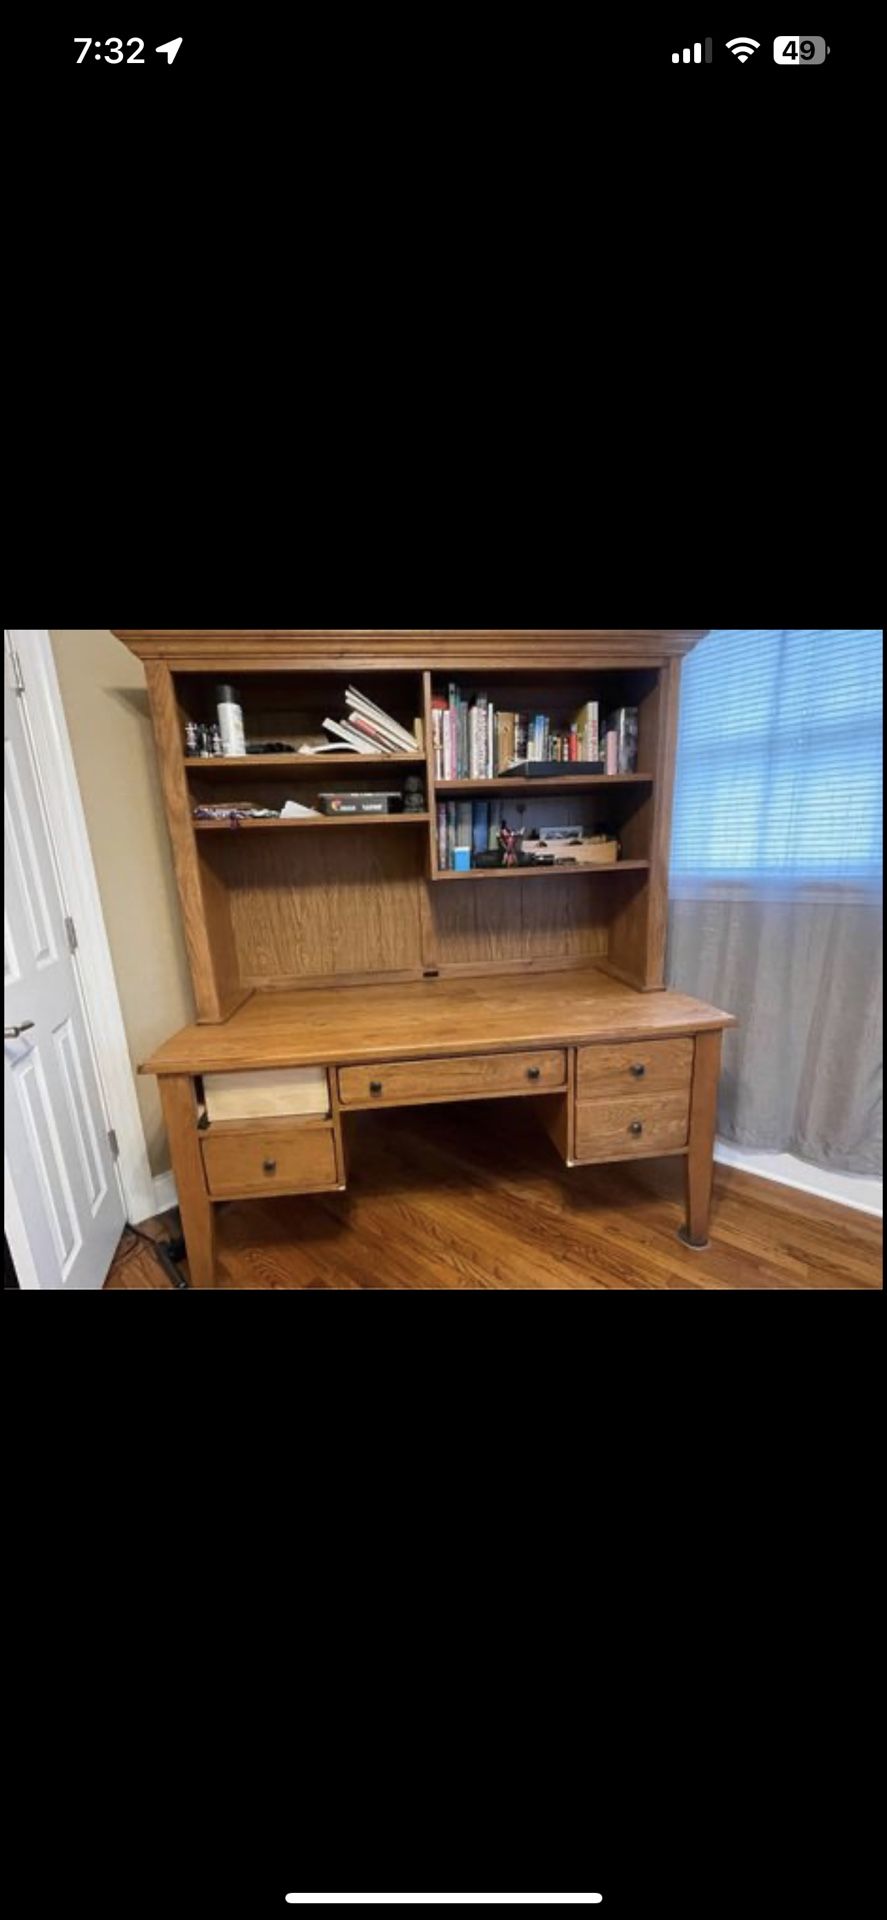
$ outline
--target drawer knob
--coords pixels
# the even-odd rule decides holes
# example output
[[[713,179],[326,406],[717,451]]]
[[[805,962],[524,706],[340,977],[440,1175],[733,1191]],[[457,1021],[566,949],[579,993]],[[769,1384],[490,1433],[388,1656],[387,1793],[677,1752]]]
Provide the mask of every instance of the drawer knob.
[[[538,1080],[540,1076],[540,1067],[536,1065],[528,1068],[527,1071],[527,1078],[530,1080]]]
[[[383,1090],[383,1082],[376,1080],[371,1080],[369,1084],[369,1092],[374,1095],[380,1094]]]
[[[636,1063],[631,1065],[630,1071],[633,1077],[638,1079],[644,1077],[645,1073],[645,1065],[642,1063]]]
[[[641,1134],[643,1130],[642,1121],[636,1120],[630,1123],[629,1130],[631,1134],[637,1136]]]
[[[277,1167],[277,1163],[275,1159],[265,1159],[263,1162],[263,1172],[270,1174],[275,1172]]]

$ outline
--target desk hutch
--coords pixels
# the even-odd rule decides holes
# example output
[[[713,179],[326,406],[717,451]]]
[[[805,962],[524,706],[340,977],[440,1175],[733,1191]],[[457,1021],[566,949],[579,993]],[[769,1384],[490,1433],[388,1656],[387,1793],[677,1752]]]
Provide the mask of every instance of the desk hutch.
[[[703,634],[685,631],[195,631],[118,632],[144,664],[196,1006],[196,1022],[160,1045],[141,1070],[158,1076],[193,1284],[214,1284],[216,1203],[230,1198],[343,1190],[347,1182],[348,1114],[361,1108],[524,1096],[528,1124],[540,1123],[567,1167],[667,1154],[685,1159],[687,1245],[706,1246],[721,1034],[733,1016],[664,987],[669,842],[681,658]],[[562,721],[590,699],[606,714],[623,705],[639,709],[637,772],[621,775],[557,774],[551,778],[442,781],[435,777],[431,700],[453,679],[503,709],[549,712]],[[437,803],[481,795],[516,828],[559,819],[616,835],[621,853],[614,865],[440,870]],[[248,819],[234,825],[194,816],[196,807],[217,802],[279,809],[288,798],[308,804],[334,783],[356,784],[367,790],[396,787],[411,773],[423,780],[422,810],[382,815]],[[294,746],[347,712],[346,687],[353,684],[408,729],[422,720],[415,756],[299,755]],[[293,753],[212,760],[187,755],[186,723],[213,719],[217,682],[237,685],[248,740],[291,740]],[[212,1085],[226,1089],[227,1112],[205,1096]]]

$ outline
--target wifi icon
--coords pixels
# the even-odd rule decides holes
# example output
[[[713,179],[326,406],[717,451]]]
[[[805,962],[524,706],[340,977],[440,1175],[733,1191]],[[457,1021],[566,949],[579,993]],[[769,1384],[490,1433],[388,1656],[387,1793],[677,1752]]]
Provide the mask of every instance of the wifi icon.
[[[740,62],[745,63],[759,47],[760,43],[748,37],[741,36],[724,43]]]

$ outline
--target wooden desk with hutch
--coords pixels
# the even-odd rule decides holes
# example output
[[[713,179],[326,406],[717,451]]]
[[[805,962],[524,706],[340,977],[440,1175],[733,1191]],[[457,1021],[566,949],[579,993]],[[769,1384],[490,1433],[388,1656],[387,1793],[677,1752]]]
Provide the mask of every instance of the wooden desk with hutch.
[[[141,1070],[158,1076],[193,1284],[214,1284],[216,1203],[227,1199],[342,1190],[347,1184],[348,1113],[371,1107],[526,1096],[527,1124],[541,1123],[567,1167],[667,1154],[683,1156],[686,1172],[685,1243],[706,1246],[721,1035],[734,1016],[663,987],[669,840],[681,658],[703,634],[683,631],[319,632],[118,632],[144,663],[196,1005],[196,1022],[159,1046]],[[483,691],[498,708],[570,715],[587,700],[598,700],[602,714],[630,704],[639,711],[638,771],[630,775],[581,775],[448,781],[435,778],[431,700],[455,678],[466,694]],[[571,822],[609,827],[620,841],[615,865],[440,871],[436,805],[449,797],[488,798],[511,825],[545,825],[569,808]],[[347,712],[346,686],[355,684],[410,730],[416,716],[423,722],[423,750],[412,756],[301,755],[207,760],[185,754],[186,722],[212,719],[218,681],[238,687],[248,739],[299,739]],[[194,807],[211,802],[273,807],[356,778],[362,788],[389,788],[418,772],[427,803],[419,813],[241,821],[236,827],[194,817]],[[261,1116],[206,1120],[204,1089],[220,1074],[219,1085],[271,1089]],[[311,1097],[288,1098],[287,1086],[302,1081]]]

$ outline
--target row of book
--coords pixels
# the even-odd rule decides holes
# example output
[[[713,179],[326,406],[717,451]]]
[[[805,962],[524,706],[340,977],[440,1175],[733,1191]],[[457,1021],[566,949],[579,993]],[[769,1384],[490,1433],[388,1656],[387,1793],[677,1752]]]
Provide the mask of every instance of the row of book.
[[[437,779],[494,778],[529,760],[562,762],[596,760],[599,753],[599,703],[587,701],[567,725],[556,726],[548,714],[496,709],[483,690],[468,696],[456,683],[450,683],[447,695],[439,694],[432,697],[432,742]]]
[[[447,696],[438,693],[432,697],[432,741],[435,775],[438,780],[495,778],[506,775],[511,768],[533,763],[577,764],[600,763],[603,772],[636,772],[638,708],[619,708],[602,722],[599,701],[586,701],[567,723],[555,723],[549,714],[496,709],[484,691],[466,695],[456,683],[450,683]],[[610,733],[616,735],[613,744],[607,741]]]
[[[323,721],[323,729],[335,737],[328,746],[305,745],[299,750],[305,753],[356,751],[363,754],[382,755],[416,754],[422,750],[421,721],[414,722],[414,733],[410,732],[386,712],[352,686],[346,689],[347,718],[337,721],[328,718]]]
[[[454,851],[456,847],[471,849],[472,854],[497,848],[500,818],[494,803],[468,800],[438,802],[436,819],[439,870],[455,869]]]

